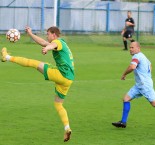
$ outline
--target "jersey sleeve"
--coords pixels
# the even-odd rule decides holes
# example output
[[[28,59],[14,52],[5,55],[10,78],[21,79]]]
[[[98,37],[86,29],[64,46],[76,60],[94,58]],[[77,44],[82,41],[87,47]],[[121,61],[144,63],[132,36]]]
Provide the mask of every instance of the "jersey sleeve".
[[[60,40],[53,40],[52,42],[56,43],[58,47],[57,48],[56,50],[59,51],[62,49],[62,44]]]
[[[135,55],[132,57],[131,64],[133,64],[137,66],[139,63],[139,59],[137,55]]]

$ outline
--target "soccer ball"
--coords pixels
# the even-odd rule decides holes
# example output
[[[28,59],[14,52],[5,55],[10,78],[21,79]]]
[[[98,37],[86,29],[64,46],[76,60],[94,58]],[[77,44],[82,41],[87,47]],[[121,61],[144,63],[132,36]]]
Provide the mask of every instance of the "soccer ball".
[[[20,38],[20,32],[16,29],[12,29],[8,30],[8,32],[6,34],[6,38],[11,42],[17,42]]]

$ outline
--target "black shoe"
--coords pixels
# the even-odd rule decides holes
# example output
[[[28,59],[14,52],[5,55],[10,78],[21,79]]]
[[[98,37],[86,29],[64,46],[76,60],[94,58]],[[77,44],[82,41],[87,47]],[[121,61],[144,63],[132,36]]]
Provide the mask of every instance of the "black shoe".
[[[112,125],[119,128],[119,127],[126,128],[126,123],[124,123],[120,121],[118,122],[116,122],[112,123]]]

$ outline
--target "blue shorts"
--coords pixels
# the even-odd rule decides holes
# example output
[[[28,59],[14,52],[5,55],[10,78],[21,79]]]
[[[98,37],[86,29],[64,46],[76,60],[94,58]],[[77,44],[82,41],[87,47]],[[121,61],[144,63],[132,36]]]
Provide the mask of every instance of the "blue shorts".
[[[153,88],[148,88],[147,90],[144,86],[144,88],[138,88],[137,86],[133,86],[129,91],[127,94],[128,94],[128,97],[129,95],[131,99],[138,98],[143,96],[150,102],[151,102],[155,101],[155,92]]]

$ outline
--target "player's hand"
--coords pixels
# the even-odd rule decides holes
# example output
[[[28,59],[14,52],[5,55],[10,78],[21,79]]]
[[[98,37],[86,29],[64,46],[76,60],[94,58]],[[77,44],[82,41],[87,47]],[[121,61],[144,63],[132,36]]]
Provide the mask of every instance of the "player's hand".
[[[26,31],[28,35],[32,34],[32,29],[30,27],[26,26],[25,28],[25,32]]]
[[[124,31],[122,31],[121,33],[122,37],[124,35]]]
[[[46,47],[43,47],[42,49],[42,53],[43,55],[47,54],[47,50]]]
[[[126,76],[127,75],[122,75],[121,80],[125,80]]]

